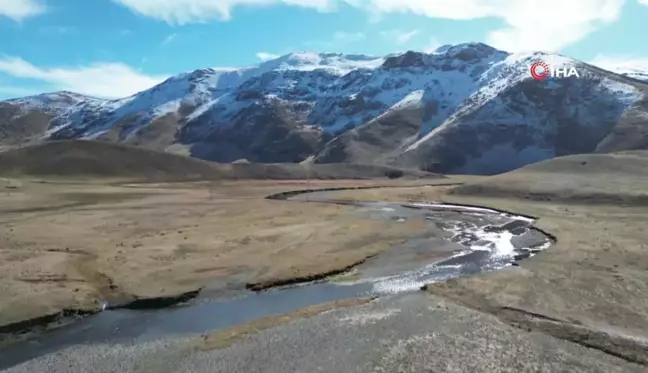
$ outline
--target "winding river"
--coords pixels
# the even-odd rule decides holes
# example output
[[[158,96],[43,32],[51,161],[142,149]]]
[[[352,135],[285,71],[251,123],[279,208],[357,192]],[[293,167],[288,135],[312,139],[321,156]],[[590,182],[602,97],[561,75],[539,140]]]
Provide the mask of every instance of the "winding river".
[[[37,357],[52,353],[71,345],[97,343],[136,343],[168,336],[198,334],[225,328],[268,316],[285,313],[316,304],[360,296],[384,296],[420,290],[426,284],[503,268],[548,248],[553,240],[533,227],[532,218],[484,208],[436,203],[352,202],[333,201],[331,192],[313,192],[306,194],[293,194],[282,199],[295,202],[336,203],[356,206],[354,213],[368,218],[386,220],[398,224],[410,219],[421,219],[427,221],[436,233],[416,237],[364,262],[347,273],[314,282],[283,287],[261,292],[243,292],[237,297],[223,300],[203,299],[164,309],[154,310],[128,310],[124,309],[106,310],[65,327],[44,333],[34,340],[18,343],[0,351],[0,370]]]

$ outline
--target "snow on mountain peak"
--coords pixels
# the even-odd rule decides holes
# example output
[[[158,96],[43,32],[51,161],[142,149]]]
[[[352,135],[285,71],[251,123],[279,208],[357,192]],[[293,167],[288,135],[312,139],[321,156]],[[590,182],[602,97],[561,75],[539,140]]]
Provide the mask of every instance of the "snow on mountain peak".
[[[11,104],[20,106],[24,111],[35,110],[45,110],[45,111],[58,114],[67,110],[71,107],[86,102],[103,102],[104,100],[83,95],[67,91],[60,91],[54,92],[39,94],[34,96],[24,97],[5,101]]]
[[[462,56],[467,54],[477,56],[486,56],[490,55],[494,53],[507,53],[502,51],[483,43],[470,42],[472,43],[465,43],[445,45],[442,46],[433,51],[431,54],[442,54],[447,57],[454,58],[461,58]]]
[[[279,58],[280,64],[278,67],[283,69],[288,68],[298,68],[305,67],[309,68],[313,66],[317,66],[321,64],[322,58],[320,54],[312,52],[299,52],[295,53],[292,53]]]
[[[359,68],[375,68],[380,66],[383,62],[385,58],[358,54],[327,53],[305,52],[297,52],[282,56],[276,59],[265,62],[259,65],[259,69],[267,71],[272,70],[291,70],[310,71],[318,69],[328,70],[339,75],[348,73],[350,71]]]

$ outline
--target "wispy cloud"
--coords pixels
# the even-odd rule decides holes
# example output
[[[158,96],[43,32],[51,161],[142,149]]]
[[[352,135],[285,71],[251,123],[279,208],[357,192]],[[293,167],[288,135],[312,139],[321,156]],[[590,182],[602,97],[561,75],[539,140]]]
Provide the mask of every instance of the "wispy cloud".
[[[394,41],[398,44],[406,44],[415,36],[421,31],[417,30],[406,31],[398,29],[392,29],[394,30],[389,30],[381,32],[382,36]]]
[[[330,11],[335,9],[337,0],[168,0],[164,1],[156,0],[111,0],[114,2],[124,6],[136,13],[156,19],[164,21],[170,24],[179,25],[194,23],[204,23],[213,19],[228,20],[231,18],[231,12],[233,8],[243,5],[261,5],[284,4],[315,9],[321,11]]]
[[[93,96],[111,98],[124,97],[149,88],[163,81],[168,76],[150,76],[136,70],[127,65],[121,63],[99,62],[85,66],[46,68],[36,66],[18,57],[1,57],[0,62],[0,72],[16,78],[35,80],[52,85],[55,89],[72,91]]]
[[[427,53],[431,53],[433,52],[442,45],[439,40],[435,37],[431,37],[424,49],[425,52]]]
[[[275,59],[281,57],[278,55],[265,52],[258,52],[256,55],[256,57],[260,59],[262,61],[267,61]]]
[[[127,29],[122,29],[119,31],[119,35],[124,36],[130,35],[132,32],[131,30]]]
[[[173,33],[166,37],[161,43],[162,46],[165,46],[174,41],[178,36],[178,34],[177,33]]]
[[[45,12],[47,8],[41,0],[0,0],[0,16],[4,16],[19,22],[29,17],[39,15]]]
[[[619,19],[624,0],[543,0],[500,0],[496,1],[474,0],[366,0],[344,0],[347,2],[371,12],[378,12],[383,14],[408,12],[432,18],[441,18],[455,20],[470,20],[488,18],[496,18],[504,22],[505,26],[488,32],[485,40],[496,47],[511,51],[532,50],[559,50],[580,40],[604,24],[614,22]],[[546,21],[547,13],[535,11],[539,5],[547,9],[561,9],[552,13],[551,22]]]

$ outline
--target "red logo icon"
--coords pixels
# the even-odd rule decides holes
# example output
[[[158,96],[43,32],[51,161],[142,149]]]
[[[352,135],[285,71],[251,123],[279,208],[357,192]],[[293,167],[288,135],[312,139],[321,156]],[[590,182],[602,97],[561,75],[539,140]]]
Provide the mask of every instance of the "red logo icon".
[[[540,61],[536,61],[538,62],[533,63],[530,68],[530,72],[533,79],[540,81],[546,80],[549,77],[550,71],[549,65],[544,62]]]

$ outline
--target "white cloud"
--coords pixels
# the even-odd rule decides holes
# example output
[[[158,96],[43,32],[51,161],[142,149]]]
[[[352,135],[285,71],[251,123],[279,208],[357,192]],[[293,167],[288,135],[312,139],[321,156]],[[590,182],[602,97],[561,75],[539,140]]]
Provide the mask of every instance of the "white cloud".
[[[46,9],[45,5],[39,0],[0,0],[0,16],[4,16],[12,19],[16,21],[21,21],[26,18],[44,13]]]
[[[170,43],[177,38],[178,34],[177,33],[173,33],[168,36],[162,41],[161,45],[164,46]]]
[[[500,48],[511,51],[528,50],[557,50],[579,40],[602,24],[618,20],[624,0],[458,0],[345,0],[353,5],[365,8],[373,12],[390,13],[409,12],[435,18],[441,18],[457,20],[469,20],[490,17],[498,18],[506,23],[506,27],[490,32],[486,39],[488,43]]]
[[[645,5],[648,6],[648,0],[638,0],[639,4]]]
[[[404,44],[408,42],[415,36],[419,33],[419,30],[404,31],[404,30],[395,29],[381,32],[381,35],[387,38],[394,40],[398,44]]]
[[[558,50],[579,40],[602,25],[618,19],[624,0],[112,0],[140,14],[175,24],[198,22],[204,22],[214,19],[230,19],[232,8],[239,6],[285,4],[311,8],[323,11],[331,11],[340,2],[365,10],[373,16],[378,16],[390,13],[413,13],[433,18],[441,18],[457,20],[468,20],[484,18],[496,18],[504,22],[506,26],[498,30],[494,30],[487,35],[486,41],[495,46],[509,51],[530,50]],[[648,0],[638,0],[645,5]]]
[[[612,56],[600,54],[595,57],[595,58],[588,62],[588,63],[613,72],[624,72],[639,71],[648,72],[648,57],[626,56]]]
[[[413,30],[413,31],[402,33],[398,33],[396,36],[396,41],[401,44],[407,43],[409,41],[416,35],[419,33],[419,30]]]
[[[321,11],[325,11],[332,10],[337,0],[113,0],[113,2],[120,4],[139,14],[164,21],[171,24],[203,23],[213,19],[228,20],[231,18],[231,12],[232,8],[243,5],[251,6],[257,6],[279,4],[284,4],[312,8]],[[0,0],[1,1],[11,1],[9,0]]]
[[[47,83],[60,90],[66,90],[98,97],[113,98],[124,97],[149,88],[163,81],[167,76],[150,76],[143,74],[124,64],[118,63],[99,62],[86,66],[55,68],[46,68],[38,67],[20,58],[12,57],[2,57],[0,61],[0,72],[16,78],[31,79]]]
[[[262,61],[267,61],[275,59],[280,57],[279,55],[263,52],[259,52],[255,55]]]
[[[427,53],[431,53],[433,52],[442,45],[438,39],[434,37],[431,37],[428,43],[424,49],[425,52]]]

